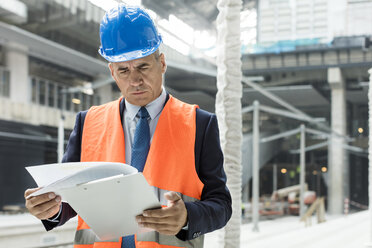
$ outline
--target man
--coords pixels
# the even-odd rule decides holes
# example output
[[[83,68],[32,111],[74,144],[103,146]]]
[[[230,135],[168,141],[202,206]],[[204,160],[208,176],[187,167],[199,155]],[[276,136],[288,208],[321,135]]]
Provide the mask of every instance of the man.
[[[74,247],[203,247],[203,234],[224,227],[231,215],[231,197],[226,185],[226,178],[223,168],[223,156],[220,148],[217,121],[215,116],[192,105],[186,104],[167,94],[162,85],[163,77],[166,70],[165,56],[158,49],[162,40],[148,14],[140,7],[128,7],[120,3],[117,7],[107,12],[103,18],[100,29],[101,46],[98,52],[108,61],[111,74],[124,97],[113,102],[92,108],[88,111],[78,113],[75,126],[70,137],[63,162],[94,161],[125,162],[135,167],[143,173],[149,184],[157,190],[159,199],[163,207],[155,210],[146,210],[137,219],[138,225],[155,230],[148,233],[125,237],[115,241],[99,241],[87,224],[79,217]],[[67,203],[61,204],[61,199],[52,192],[26,200],[26,206],[31,214],[42,220],[46,230],[62,225],[77,214]],[[26,196],[39,189],[29,189],[25,191]]]

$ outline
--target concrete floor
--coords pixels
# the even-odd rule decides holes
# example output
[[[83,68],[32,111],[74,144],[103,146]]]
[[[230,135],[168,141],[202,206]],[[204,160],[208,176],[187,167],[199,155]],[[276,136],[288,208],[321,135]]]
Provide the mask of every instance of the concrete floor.
[[[283,217],[273,220],[266,220],[259,223],[260,232],[252,232],[252,223],[243,224],[241,228],[241,248],[256,248],[350,248],[366,248],[370,237],[370,217],[367,210],[345,216],[326,216],[327,222],[318,224],[313,216],[312,226],[306,228],[304,222],[299,222],[299,218],[294,216]],[[0,215],[0,248],[13,247],[17,248],[26,247],[46,247],[51,244],[67,242],[71,242],[74,235],[76,224],[76,220],[70,221],[62,227],[47,233],[37,219],[28,214],[21,214],[17,215]],[[219,247],[218,235],[218,231],[212,233],[206,234],[204,248],[214,248]]]
[[[23,214],[0,214],[0,248],[22,248],[49,247],[50,245],[71,243],[73,240],[77,222],[76,218],[70,221],[63,226],[49,232],[46,232],[40,221],[28,213]]]
[[[252,232],[252,224],[243,224],[241,230],[241,247],[244,248],[322,248],[366,248],[370,235],[370,218],[367,210],[345,216],[326,216],[327,221],[320,224],[316,224],[315,216],[313,217],[312,226],[306,227],[304,223],[299,221],[299,217],[289,216],[274,220],[267,220],[259,223],[260,232]],[[218,236],[218,231],[206,235],[204,248],[214,248],[219,247]]]

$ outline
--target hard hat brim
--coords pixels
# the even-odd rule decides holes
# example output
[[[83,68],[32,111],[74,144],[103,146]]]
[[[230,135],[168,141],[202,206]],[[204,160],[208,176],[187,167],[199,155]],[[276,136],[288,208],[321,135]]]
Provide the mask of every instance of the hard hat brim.
[[[159,39],[156,45],[150,48],[146,49],[135,50],[130,52],[124,53],[117,55],[106,55],[101,45],[99,49],[98,50],[99,54],[108,61],[111,62],[122,62],[129,61],[145,57],[152,54],[153,53],[157,50],[162,42],[162,39],[160,35],[158,37]]]

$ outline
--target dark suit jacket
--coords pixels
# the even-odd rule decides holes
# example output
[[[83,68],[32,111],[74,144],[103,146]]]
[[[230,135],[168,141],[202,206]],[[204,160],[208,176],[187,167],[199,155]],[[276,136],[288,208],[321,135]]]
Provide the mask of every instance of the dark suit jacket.
[[[226,186],[226,176],[223,167],[223,155],[220,146],[218,125],[217,120],[215,115],[197,108],[196,113],[196,128],[195,151],[195,165],[198,175],[204,186],[201,197],[201,201],[193,202],[185,202],[188,215],[188,230],[181,230],[176,236],[182,240],[188,240],[223,227],[231,217],[232,210],[231,205],[231,197],[229,191]],[[85,118],[88,111],[84,111],[77,114],[75,126],[70,136],[66,150],[63,158],[63,162],[79,162],[80,158],[82,134]],[[57,223],[46,220],[42,221],[46,229],[50,230],[57,226],[62,225],[71,218],[76,216],[76,212],[66,203],[63,203],[62,211]],[[123,100],[120,105],[120,111],[122,116],[125,105]]]

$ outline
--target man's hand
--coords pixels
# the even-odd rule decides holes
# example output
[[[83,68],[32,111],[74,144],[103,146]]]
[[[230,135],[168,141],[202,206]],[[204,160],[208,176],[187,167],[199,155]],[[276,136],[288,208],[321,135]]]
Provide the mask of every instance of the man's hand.
[[[29,212],[37,218],[41,220],[47,219],[52,217],[58,213],[61,205],[61,197],[56,195],[52,192],[43,194],[38,196],[30,197],[32,198],[27,199],[27,196],[40,189],[41,188],[33,188],[31,189],[27,189],[24,194],[25,200],[25,205]]]
[[[180,196],[175,192],[169,192],[164,194],[164,196],[168,201],[167,207],[159,209],[153,210],[145,210],[142,215],[137,216],[136,220],[140,226],[152,229],[160,233],[168,235],[175,235],[186,225],[187,221],[187,211],[184,203]]]

